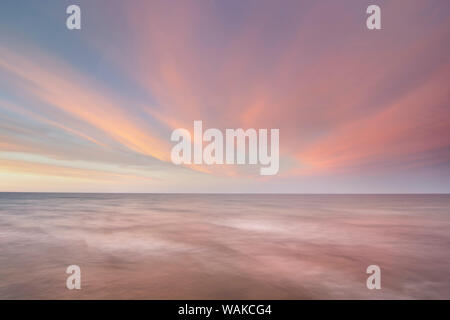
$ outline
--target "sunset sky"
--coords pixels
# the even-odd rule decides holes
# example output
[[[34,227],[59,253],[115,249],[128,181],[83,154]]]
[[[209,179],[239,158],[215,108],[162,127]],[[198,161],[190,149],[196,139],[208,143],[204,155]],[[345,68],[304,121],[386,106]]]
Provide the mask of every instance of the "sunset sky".
[[[117,0],[63,1],[2,0],[0,6],[0,191],[115,192],[237,192],[367,193],[450,192],[450,0],[397,1],[251,0],[121,1]],[[259,165],[235,166],[176,166],[170,162],[171,134],[175,128],[193,129],[193,120],[202,120],[205,128],[280,128],[280,172],[274,176],[259,176]],[[382,30],[367,30],[366,25],[366,7],[378,3],[382,13]],[[82,30],[67,30],[66,7],[71,4],[81,5]]]

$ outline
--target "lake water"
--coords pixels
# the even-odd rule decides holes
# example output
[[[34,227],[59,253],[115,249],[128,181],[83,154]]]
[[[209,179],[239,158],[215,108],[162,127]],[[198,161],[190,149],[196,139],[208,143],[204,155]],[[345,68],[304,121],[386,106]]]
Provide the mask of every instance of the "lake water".
[[[329,299],[345,299],[450,298],[450,195],[252,195],[150,194],[72,194],[0,193],[0,299]],[[66,267],[77,264],[81,269],[82,290],[66,290]],[[368,290],[366,286],[366,268],[373,263],[381,268],[381,290]]]

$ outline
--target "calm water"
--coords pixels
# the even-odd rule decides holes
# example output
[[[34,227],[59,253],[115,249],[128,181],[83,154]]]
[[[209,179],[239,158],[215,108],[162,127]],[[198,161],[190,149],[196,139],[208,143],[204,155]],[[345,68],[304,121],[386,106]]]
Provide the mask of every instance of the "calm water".
[[[65,299],[111,298],[116,299],[250,299],[271,298],[275,299],[410,298],[450,298],[450,195],[225,195],[85,194],[34,194],[0,193],[0,299],[54,298]],[[82,272],[82,290],[67,290],[65,268],[72,264],[80,265]],[[382,272],[382,290],[367,290],[365,269],[372,264],[380,265]]]

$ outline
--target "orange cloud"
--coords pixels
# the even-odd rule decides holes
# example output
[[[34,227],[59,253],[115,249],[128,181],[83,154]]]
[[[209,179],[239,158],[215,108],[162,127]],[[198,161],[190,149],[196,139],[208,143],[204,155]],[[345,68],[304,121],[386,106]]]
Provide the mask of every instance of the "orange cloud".
[[[437,72],[425,83],[415,90],[408,93],[381,110],[378,114],[370,116],[354,123],[350,123],[298,154],[298,159],[307,166],[305,170],[330,170],[346,168],[372,162],[396,162],[400,165],[406,158],[409,162],[412,155],[419,161],[415,165],[423,165],[424,154],[446,149],[450,144],[450,116],[444,116],[448,112],[447,105],[450,98],[447,86],[449,80],[450,64]],[[447,159],[441,159],[443,163]]]
[[[34,65],[30,60],[13,53],[4,48],[0,48],[0,67],[32,83],[33,87],[29,87],[29,93],[38,99],[64,111],[71,115],[88,123],[101,130],[119,142],[133,151],[148,155],[160,160],[167,161],[169,145],[166,140],[158,138],[156,133],[152,131],[150,127],[140,123],[139,119],[134,118],[126,112],[126,105],[122,105],[111,98],[111,94],[107,95],[97,92],[95,87],[89,87],[89,80],[83,77],[63,64],[50,63],[43,57],[36,55],[43,63]],[[56,73],[49,70],[57,70]]]
[[[127,179],[153,181],[156,179],[134,174],[126,174],[103,170],[97,170],[58,165],[38,163],[29,161],[0,159],[0,170],[5,173],[17,173],[23,175],[29,175],[29,174],[60,177],[68,177],[87,180],[105,180],[112,181],[118,179]]]

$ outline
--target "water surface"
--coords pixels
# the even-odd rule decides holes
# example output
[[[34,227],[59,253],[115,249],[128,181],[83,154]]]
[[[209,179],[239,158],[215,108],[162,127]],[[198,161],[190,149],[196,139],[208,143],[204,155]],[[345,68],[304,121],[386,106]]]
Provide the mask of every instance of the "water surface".
[[[0,193],[0,299],[282,299],[365,299],[398,298],[415,299],[450,298],[450,195],[224,195],[130,194],[74,194]],[[82,289],[69,291],[65,286],[67,265],[80,265],[82,272]],[[374,263],[382,269],[382,290],[366,289],[366,267]]]

